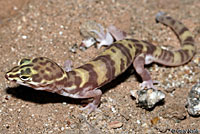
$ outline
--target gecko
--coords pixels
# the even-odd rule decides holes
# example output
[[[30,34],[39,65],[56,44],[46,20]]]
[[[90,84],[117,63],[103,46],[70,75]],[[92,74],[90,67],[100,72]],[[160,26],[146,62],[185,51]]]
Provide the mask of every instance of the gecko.
[[[36,90],[44,90],[50,92],[55,93],[73,98],[77,98],[81,99],[85,98],[92,98],[93,100],[80,110],[88,109],[88,113],[96,110],[100,103],[102,92],[100,89],[100,87],[110,82],[125,71],[129,66],[133,66],[136,71],[142,79],[141,89],[151,88],[156,89],[154,85],[155,81],[151,77],[149,72],[144,66],[153,62],[161,64],[167,66],[179,66],[184,64],[190,61],[195,54],[195,42],[192,34],[186,26],[182,23],[171,17],[167,15],[163,12],[158,12],[155,19],[157,23],[158,22],[170,27],[175,33],[180,41],[181,47],[177,50],[168,50],[164,49],[159,46],[156,46],[146,41],[134,39],[125,39],[114,42],[110,45],[98,56],[92,60],[77,68],[71,69],[68,71],[66,71],[55,62],[45,57],[39,57],[30,59],[28,58],[21,59],[18,64],[5,74],[6,79],[17,83],[23,85],[33,88]]]

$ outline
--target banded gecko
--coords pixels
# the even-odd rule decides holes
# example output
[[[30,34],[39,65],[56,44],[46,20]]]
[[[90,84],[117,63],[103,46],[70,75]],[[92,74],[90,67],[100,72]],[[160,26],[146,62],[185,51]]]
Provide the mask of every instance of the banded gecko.
[[[19,65],[13,68],[4,75],[8,80],[13,81],[19,84],[31,87],[37,90],[43,90],[74,98],[93,98],[93,101],[81,110],[88,109],[89,113],[93,111],[97,108],[100,103],[102,92],[99,88],[109,82],[110,82],[126,70],[129,66],[133,65],[136,71],[141,77],[143,81],[141,85],[141,89],[147,88],[151,88],[155,89],[154,85],[152,85],[156,82],[152,80],[149,72],[144,67],[144,65],[154,62],[162,64],[166,66],[177,66],[182,65],[186,63],[191,60],[195,53],[195,44],[192,33],[180,22],[176,20],[162,12],[159,12],[156,16],[156,21],[168,26],[174,31],[180,40],[181,48],[177,50],[172,51],[163,49],[148,42],[134,39],[126,39],[117,41],[113,43],[108,47],[98,56],[92,60],[81,66],[77,68],[70,70],[67,72],[62,69],[58,64],[53,61],[49,59],[44,57],[40,57],[31,59],[23,59],[19,61]]]

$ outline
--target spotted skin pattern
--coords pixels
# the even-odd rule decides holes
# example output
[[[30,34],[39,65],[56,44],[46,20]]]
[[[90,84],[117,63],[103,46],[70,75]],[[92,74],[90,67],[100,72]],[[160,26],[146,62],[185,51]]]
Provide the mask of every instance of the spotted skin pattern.
[[[168,66],[177,66],[182,65],[186,63],[191,60],[195,53],[195,45],[193,37],[191,33],[181,22],[177,21],[170,16],[166,16],[164,12],[159,12],[156,16],[156,21],[168,26],[172,28],[180,40],[181,46],[180,50],[172,51],[163,49],[148,42],[134,39],[126,39],[117,41],[110,45],[107,49],[94,59],[83,65],[79,67],[66,72],[57,64],[53,61],[49,59],[44,57],[40,57],[31,59],[22,59],[19,63],[19,65],[15,67],[6,73],[5,77],[10,81],[14,81],[19,84],[31,87],[37,90],[43,90],[74,98],[93,98],[93,102],[90,103],[85,107],[81,109],[88,109],[89,113],[93,111],[98,107],[102,93],[99,88],[109,82],[110,82],[122,73],[131,65],[133,65],[136,71],[141,77],[143,81],[141,85],[141,89],[148,88],[157,88],[152,85],[156,82],[151,79],[150,73],[144,68],[144,64],[149,64],[153,62],[159,63]]]

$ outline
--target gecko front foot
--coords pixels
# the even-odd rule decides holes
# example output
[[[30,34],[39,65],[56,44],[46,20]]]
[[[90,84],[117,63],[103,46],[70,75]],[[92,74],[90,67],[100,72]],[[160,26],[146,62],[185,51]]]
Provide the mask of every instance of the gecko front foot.
[[[148,81],[143,81],[140,85],[140,86],[142,90],[146,88],[149,88],[147,89],[151,88],[157,90],[157,88],[152,84],[159,83],[159,81],[151,80],[146,80]]]
[[[93,98],[93,102],[89,103],[86,107],[79,109],[82,110],[88,109],[88,114],[94,111],[101,111],[97,109],[98,105],[100,104],[100,100],[102,93],[103,92],[99,89],[93,89],[95,90],[90,90],[85,92],[85,91],[81,93],[79,93],[83,95],[79,97],[84,98]]]
[[[88,114],[89,114],[94,111],[96,111],[100,112],[100,111],[97,107],[99,106],[94,104],[94,103],[89,103],[88,105],[82,108],[79,109],[82,110],[82,111],[88,109]]]

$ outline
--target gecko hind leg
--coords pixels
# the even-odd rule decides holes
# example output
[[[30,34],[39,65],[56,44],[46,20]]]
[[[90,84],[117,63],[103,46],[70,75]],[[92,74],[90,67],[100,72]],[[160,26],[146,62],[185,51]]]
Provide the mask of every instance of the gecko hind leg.
[[[145,62],[145,58],[144,54],[140,54],[142,55],[137,56],[134,61],[133,64],[134,67],[137,73],[139,74],[143,81],[140,85],[141,89],[149,88],[156,89],[158,89],[153,85],[156,83],[158,83],[158,81],[153,81],[151,78],[150,74],[148,70],[144,68]]]
[[[93,101],[91,103],[87,104],[88,105],[82,108],[80,108],[80,110],[84,110],[88,109],[88,114],[94,111],[101,111],[97,109],[98,105],[100,104],[100,100],[102,95],[102,91],[99,89],[93,89],[95,90],[90,90],[79,94],[81,98],[93,98]]]

